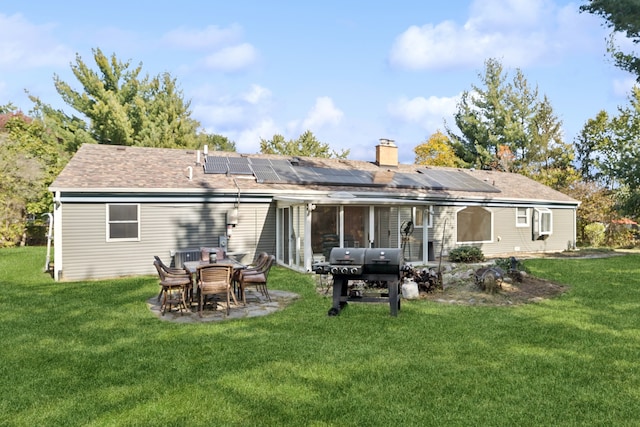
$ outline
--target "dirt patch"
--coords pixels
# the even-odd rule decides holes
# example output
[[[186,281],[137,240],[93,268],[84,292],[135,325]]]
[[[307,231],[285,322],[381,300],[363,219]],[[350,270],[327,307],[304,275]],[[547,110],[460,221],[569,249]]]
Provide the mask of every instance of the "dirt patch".
[[[444,289],[428,293],[420,292],[420,298],[444,303],[472,305],[518,305],[538,302],[555,297],[567,291],[568,286],[525,275],[520,282],[503,281],[499,289],[493,293],[481,290],[476,284],[474,280],[466,280],[458,281],[444,285]]]
[[[483,291],[476,284],[472,272],[479,267],[459,265],[454,270],[443,273],[444,289],[428,293],[420,292],[420,298],[444,303],[474,305],[492,305],[496,306],[509,305],[517,305],[538,302],[556,297],[568,291],[569,286],[531,276],[523,272],[521,281],[513,281],[507,278],[501,284],[500,288],[494,293]],[[590,249],[544,254],[539,253],[531,254],[512,254],[520,259],[535,258],[600,258],[625,255],[624,251],[601,249]]]

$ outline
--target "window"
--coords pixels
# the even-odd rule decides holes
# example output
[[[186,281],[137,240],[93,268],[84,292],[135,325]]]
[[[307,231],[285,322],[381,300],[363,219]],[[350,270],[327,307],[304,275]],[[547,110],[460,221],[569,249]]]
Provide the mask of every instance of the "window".
[[[135,241],[139,240],[139,205],[135,204],[107,204],[107,241]]]
[[[415,208],[414,206],[413,211],[414,209],[413,215],[414,221],[414,226],[417,227],[423,227],[424,221],[424,212],[422,208]]]
[[[552,211],[548,209],[544,208],[535,208],[536,214],[535,233],[539,236],[552,235]]]
[[[528,208],[524,208],[518,207],[520,208],[516,208],[516,227],[528,227],[529,225],[529,210]]]
[[[434,207],[430,206],[426,209],[419,207],[413,207],[413,221],[415,227],[422,227],[426,226],[428,228],[432,228],[433,216],[433,208]]]
[[[457,224],[457,243],[488,242],[492,241],[492,213],[484,208],[478,207],[467,207],[457,212],[456,218]]]

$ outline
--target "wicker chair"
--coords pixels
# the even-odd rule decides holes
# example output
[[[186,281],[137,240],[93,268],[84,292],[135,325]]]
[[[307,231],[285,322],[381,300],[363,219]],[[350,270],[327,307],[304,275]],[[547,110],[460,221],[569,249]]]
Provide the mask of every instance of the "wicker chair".
[[[160,257],[154,255],[155,262],[159,263],[160,266],[165,272],[168,276],[181,278],[185,277],[189,279],[189,283],[187,291],[187,295],[191,301],[193,290],[193,276],[186,269],[182,268],[169,267],[162,261]],[[163,293],[162,288],[158,296],[158,300],[160,300]]]
[[[199,316],[202,316],[202,311],[204,307],[206,296],[220,294],[224,294],[226,299],[226,313],[229,314],[230,308],[230,298],[232,297],[235,303],[238,304],[232,289],[231,282],[233,267],[229,265],[217,264],[212,264],[199,268],[198,273],[198,291],[199,297],[198,310]]]
[[[256,289],[262,293],[270,302],[271,300],[267,286],[268,276],[270,269],[275,263],[275,255],[269,255],[265,263],[260,268],[240,270],[239,285],[243,303],[246,305],[246,286],[256,286]]]
[[[170,311],[173,306],[177,306],[182,314],[184,309],[186,309],[187,294],[192,282],[190,275],[174,275],[169,273],[162,267],[162,263],[156,260],[154,264],[158,273],[160,281],[159,284],[161,288],[160,295],[162,299],[161,308],[162,316],[166,313],[168,307]]]
[[[260,252],[254,262],[244,268],[234,270],[232,281],[233,286],[235,291],[237,291],[238,297],[242,297],[242,296],[239,284],[242,272],[252,272],[260,271],[265,265],[269,258],[269,254],[266,252]]]

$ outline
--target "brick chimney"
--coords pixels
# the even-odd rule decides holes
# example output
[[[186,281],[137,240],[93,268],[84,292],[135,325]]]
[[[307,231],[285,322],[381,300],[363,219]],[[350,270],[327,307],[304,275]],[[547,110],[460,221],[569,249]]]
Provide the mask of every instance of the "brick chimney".
[[[398,167],[398,148],[395,144],[393,140],[380,138],[379,143],[376,147],[376,163],[380,166],[385,166]]]

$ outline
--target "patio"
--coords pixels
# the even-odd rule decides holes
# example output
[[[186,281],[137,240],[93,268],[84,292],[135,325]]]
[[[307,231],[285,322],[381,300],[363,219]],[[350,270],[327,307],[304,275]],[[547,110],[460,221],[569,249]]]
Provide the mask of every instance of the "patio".
[[[298,294],[290,292],[278,290],[268,290],[272,301],[270,301],[258,291],[254,289],[246,289],[246,295],[247,302],[246,306],[240,302],[231,304],[229,315],[226,315],[226,302],[219,302],[216,310],[212,309],[210,303],[202,312],[202,317],[199,316],[197,310],[197,304],[193,303],[186,311],[181,311],[175,307],[171,310],[167,310],[164,316],[161,312],[161,303],[155,295],[147,300],[147,304],[149,308],[159,319],[179,323],[203,323],[237,319],[242,318],[264,316],[273,313],[282,309],[298,298]]]

